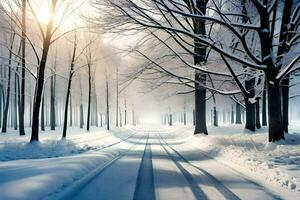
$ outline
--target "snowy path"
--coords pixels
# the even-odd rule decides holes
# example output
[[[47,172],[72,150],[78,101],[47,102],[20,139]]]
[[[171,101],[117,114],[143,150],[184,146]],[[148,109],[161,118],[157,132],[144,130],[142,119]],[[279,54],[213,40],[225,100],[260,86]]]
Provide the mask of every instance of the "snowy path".
[[[106,167],[98,172],[88,183],[84,185],[71,195],[72,199],[103,199],[116,200],[120,199],[124,200],[128,199],[171,199],[178,200],[183,199],[187,200],[192,199],[199,199],[203,200],[208,199],[256,199],[254,200],[281,199],[257,184],[245,178],[240,174],[218,162],[208,157],[190,145],[182,142],[175,141],[170,132],[156,132],[148,130],[136,137],[130,138],[131,145],[124,151]]]

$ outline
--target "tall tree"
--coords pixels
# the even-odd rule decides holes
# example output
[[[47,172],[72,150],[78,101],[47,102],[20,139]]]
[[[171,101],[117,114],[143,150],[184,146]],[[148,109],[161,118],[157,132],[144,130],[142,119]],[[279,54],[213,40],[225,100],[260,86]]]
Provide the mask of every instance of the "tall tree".
[[[62,139],[66,138],[67,133],[68,117],[69,99],[70,99],[71,89],[72,80],[75,70],[74,72],[74,67],[76,58],[77,44],[77,37],[75,32],[75,34],[74,45],[73,50],[70,67],[68,81],[67,89],[66,93],[65,108],[64,115],[63,130]],[[72,113],[70,111],[70,119]]]
[[[45,131],[45,103],[44,99],[45,99],[44,93],[43,92],[41,107],[41,130],[44,131]]]
[[[12,63],[12,59],[14,43],[16,34],[14,32],[12,26],[11,29],[12,32],[10,36],[9,56],[8,64],[8,66],[7,64],[8,70],[7,85],[6,92],[6,96],[4,110],[3,114],[2,129],[2,133],[8,132],[7,131],[7,127],[8,115],[10,100],[11,85],[11,81]]]
[[[22,0],[22,35],[21,39],[22,49],[22,58],[21,81],[21,93],[19,107],[19,134],[21,135],[25,135],[24,113],[25,107],[25,84],[26,72],[25,74],[26,68],[26,39],[27,29],[26,20],[27,4],[26,0]]]
[[[86,130],[89,131],[90,129],[90,125],[91,109],[91,80],[92,82],[91,77],[92,79],[91,70],[91,63],[88,63],[88,104],[87,117],[87,121]]]
[[[191,9],[183,4],[171,0],[166,3],[160,3],[156,0],[147,1],[147,3],[139,3],[129,0],[120,1],[105,0],[109,1],[109,5],[120,11],[122,17],[140,27],[151,29],[159,30],[170,36],[178,45],[183,45],[191,47],[189,42],[185,43],[185,37],[195,40],[194,45],[198,44],[209,48],[220,56],[225,64],[226,68],[230,73],[240,91],[251,103],[254,103],[256,96],[252,96],[249,90],[245,88],[239,69],[247,67],[248,71],[241,72],[249,78],[254,77],[259,73],[266,78],[266,84],[268,108],[269,141],[274,142],[284,138],[284,133],[282,111],[281,81],[295,70],[299,68],[298,63],[300,59],[300,54],[294,55],[287,60],[287,56],[292,56],[289,53],[295,45],[299,43],[300,38],[295,26],[292,24],[298,24],[299,20],[299,15],[300,3],[298,3],[294,12],[290,15],[292,20],[291,26],[287,26],[287,32],[295,34],[288,43],[289,47],[284,55],[276,56],[272,48],[276,45],[272,38],[285,33],[281,32],[275,34],[274,29],[278,30],[278,22],[272,19],[277,7],[273,5],[279,1],[277,0],[272,1],[252,0],[247,1],[247,9],[251,9],[251,16],[247,14],[248,22],[241,20],[234,20],[237,18],[244,18],[240,11],[231,10],[225,6],[212,3],[213,8],[209,16],[204,12],[191,12],[192,9],[199,11],[198,5],[191,1],[183,1],[191,4]],[[195,34],[195,30],[191,28],[191,22],[194,23],[195,21],[206,22],[206,24],[213,24],[213,29],[205,34]],[[221,94],[238,94],[233,90],[223,92],[215,88],[211,88],[201,82],[204,78],[201,74],[197,77],[200,81],[196,82],[195,89],[198,89],[197,85],[217,91]],[[226,37],[222,37],[213,30],[218,29],[224,35],[231,35],[238,45],[234,46],[235,52],[233,53],[226,40]],[[209,74],[215,73],[200,65],[197,65],[197,70]],[[184,76],[176,75],[181,80],[190,80]],[[187,62],[186,66],[195,70],[195,65],[191,66]],[[149,10],[156,13],[155,17],[148,13]],[[252,45],[252,40],[255,40],[256,44]],[[258,91],[255,95],[261,94]],[[228,1],[224,3],[232,3]],[[195,79],[191,82],[195,83]],[[277,57],[275,60],[274,55]]]
[[[119,79],[118,81],[119,77],[118,66],[116,66],[116,127],[120,126],[119,125]]]
[[[46,64],[48,57],[49,49],[52,42],[53,31],[54,25],[54,17],[57,11],[57,0],[51,0],[50,11],[50,17],[48,22],[47,23],[45,33],[38,19],[35,21],[37,21],[40,28],[41,33],[43,37],[43,41],[42,54],[38,69],[38,72],[36,86],[35,91],[33,108],[32,123],[32,130],[30,142],[37,141],[39,140],[39,124],[40,110],[42,97],[44,86],[44,80]],[[32,11],[33,12],[35,12],[30,4],[29,4]]]
[[[110,112],[109,97],[109,89],[108,78],[107,71],[106,69],[105,76],[106,92],[106,120],[107,130],[110,130]]]
[[[50,95],[50,128],[51,130],[55,130],[56,124],[56,110],[55,106],[56,92],[56,63],[57,65],[56,61],[57,57],[55,55],[55,60],[53,70],[51,72]]]
[[[202,133],[204,134],[208,134],[206,124],[206,88],[201,86],[206,84],[207,75],[206,74],[196,70],[195,75],[195,129],[194,134]],[[199,40],[195,39],[194,40],[195,51],[194,60],[194,64],[197,65],[203,65],[207,60],[207,46],[203,45]],[[194,22],[194,34],[205,35],[206,35],[206,33],[205,20],[201,19],[195,19]],[[206,0],[196,0],[196,4],[194,12],[197,14],[205,14],[206,12],[206,6],[208,1]]]
[[[278,63],[278,64],[282,66],[280,57],[284,54],[288,52],[289,49],[288,44],[295,34],[293,32],[289,32],[289,30],[288,26],[290,26],[292,21],[291,20],[291,19],[293,0],[285,0],[284,3],[282,15],[280,33],[281,33],[279,39],[279,45],[277,53]],[[290,79],[290,75],[288,74],[282,79],[281,83],[282,87],[282,115],[283,121],[282,119],[283,128],[285,132],[288,132],[289,118],[289,93]]]
[[[83,128],[84,124],[84,120],[83,105],[83,99],[82,101],[83,96],[82,91],[82,87],[81,76],[79,75],[80,92],[80,109],[79,107],[80,111],[80,128]]]

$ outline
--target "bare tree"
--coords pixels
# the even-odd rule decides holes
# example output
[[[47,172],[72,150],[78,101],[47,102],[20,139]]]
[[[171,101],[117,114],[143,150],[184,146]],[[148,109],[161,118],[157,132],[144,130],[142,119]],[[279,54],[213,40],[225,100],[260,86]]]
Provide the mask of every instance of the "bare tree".
[[[11,26],[11,30],[10,37],[9,42],[10,40],[10,44],[8,48],[9,55],[8,64],[6,67],[8,67],[7,83],[6,94],[4,110],[3,114],[2,129],[2,133],[8,132],[7,131],[7,122],[10,100],[11,84],[12,66],[12,60],[14,44],[16,35],[13,29],[12,24]]]
[[[245,16],[237,12],[224,9],[220,9],[219,5],[214,1],[211,2],[210,11],[210,15],[200,10],[197,6],[198,1],[189,1],[179,2],[170,0],[166,3],[158,0],[145,0],[138,3],[132,0],[126,0],[118,2],[108,0],[109,5],[119,11],[120,14],[127,19],[126,23],[131,22],[139,26],[139,30],[146,29],[152,29],[161,30],[168,34],[179,44],[192,45],[188,42],[185,42],[184,37],[189,38],[219,54],[228,70],[242,93],[251,103],[256,101],[256,97],[261,93],[254,94],[244,86],[234,66],[237,63],[241,67],[246,67],[256,72],[252,76],[263,71],[267,83],[266,87],[268,98],[269,142],[273,142],[284,138],[280,84],[283,79],[297,68],[297,64],[300,59],[300,55],[294,55],[292,59],[287,63],[281,64],[285,56],[283,55],[277,56],[274,60],[274,49],[275,43],[273,43],[274,31],[276,27],[276,20],[272,19],[277,13],[277,0],[271,2],[256,0],[250,0],[247,9],[252,9],[253,18],[248,16],[249,20],[240,22],[235,22],[231,20],[234,18],[244,18]],[[196,21],[210,23],[213,28],[217,27],[221,30],[231,35],[238,45],[233,46],[229,44],[212,31],[207,34],[202,34],[193,30],[190,24]],[[289,48],[286,48],[286,53],[292,51],[292,47],[299,42],[299,34],[296,30],[299,26],[288,26],[288,32],[293,33],[289,41],[287,41]],[[291,15],[291,24],[297,24],[300,19],[299,15],[300,3],[298,3],[295,10]],[[255,37],[257,45],[251,47],[248,43]],[[201,65],[197,65],[198,70],[204,71],[205,70]],[[196,82],[206,89],[208,87],[199,81]],[[285,34],[281,31],[278,35]],[[234,47],[235,53],[231,52]],[[289,13],[283,13],[284,16]],[[190,12],[194,10],[198,12]]]

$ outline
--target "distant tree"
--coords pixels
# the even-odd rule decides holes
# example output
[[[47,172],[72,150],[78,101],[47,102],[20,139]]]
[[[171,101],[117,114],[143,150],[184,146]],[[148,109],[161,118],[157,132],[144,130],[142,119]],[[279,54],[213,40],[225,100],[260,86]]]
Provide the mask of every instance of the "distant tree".
[[[13,27],[11,24],[11,31],[9,41],[8,52],[9,56],[8,61],[8,65],[5,66],[8,68],[7,81],[6,95],[5,99],[5,103],[2,121],[2,133],[3,133],[7,132],[8,114],[10,101],[11,87],[12,66],[12,60],[14,45],[16,35],[13,29]]]

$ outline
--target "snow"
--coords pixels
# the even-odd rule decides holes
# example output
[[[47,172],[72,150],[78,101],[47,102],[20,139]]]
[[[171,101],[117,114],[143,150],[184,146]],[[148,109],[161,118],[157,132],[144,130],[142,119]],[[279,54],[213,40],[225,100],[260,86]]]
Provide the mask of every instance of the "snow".
[[[299,122],[293,122],[294,126],[290,126],[290,134],[286,134],[286,140],[273,143],[267,143],[267,129],[263,128],[255,133],[245,131],[242,125],[221,125],[221,127],[208,126],[209,136],[199,134],[193,137],[193,126],[176,125],[171,127],[131,127],[115,129],[109,132],[103,129],[94,130],[89,133],[73,129],[67,140],[60,140],[60,130],[41,133],[41,143],[28,144],[29,136],[20,137],[15,133],[1,135],[0,152],[0,199],[10,200],[61,199],[89,199],[96,199],[100,193],[104,199],[131,199],[135,196],[136,182],[139,176],[139,170],[143,155],[152,160],[153,169],[149,164],[145,165],[142,171],[153,170],[153,180],[156,197],[162,199],[194,199],[195,194],[206,195],[213,199],[227,198],[232,199],[236,198],[247,199],[250,193],[254,199],[272,199],[277,198],[296,199],[300,192],[300,131]],[[173,148],[180,153],[182,157],[176,154]],[[166,141],[170,146],[161,144]],[[151,144],[147,149],[146,144]],[[146,187],[152,188],[151,184]]]
[[[291,192],[300,194],[300,134],[296,133],[292,130],[290,134],[286,134],[286,139],[275,143],[267,143],[267,130],[263,129],[255,133],[244,131],[242,126],[225,126],[220,128],[212,127],[208,128],[211,135],[208,136],[198,135],[189,140],[188,142],[211,157],[220,161],[241,172],[246,174],[250,177],[254,177],[264,183],[273,185],[278,186],[286,192]],[[192,128],[185,130],[186,134],[192,133]]]
[[[262,33],[269,33],[269,30],[267,28],[261,29],[260,33],[261,32]]]
[[[23,142],[17,143],[9,142],[5,142],[0,145],[0,161],[14,160],[25,159],[30,159],[47,158],[65,156],[75,154],[83,153],[90,150],[95,150],[100,147],[92,146],[87,144],[82,147],[71,141],[67,140],[45,140],[39,143],[35,142],[33,143]]]
[[[14,145],[13,144],[10,150],[8,146],[5,147],[6,153],[10,151],[12,161],[8,161],[0,162],[0,199],[10,200],[25,199],[31,200],[55,197],[59,193],[76,181],[81,179],[96,167],[103,166],[109,161],[121,153],[120,152],[130,144],[125,142],[117,144],[116,143],[127,137],[133,133],[128,130],[123,130],[121,131],[109,132],[112,133],[107,137],[107,131],[101,131],[90,133],[86,133],[80,136],[80,140],[78,134],[74,134],[72,142],[64,141],[47,145],[48,140],[46,139],[42,140],[41,144],[23,144],[24,137]],[[20,160],[15,160],[19,158],[18,156],[13,158],[12,150],[15,149],[18,144],[24,145],[25,153],[21,156],[26,159]],[[85,153],[75,154],[69,150],[71,149],[80,149],[81,148],[85,149]],[[55,132],[50,136],[47,134],[41,137],[43,138],[56,138],[59,134],[59,132]],[[41,154],[35,152],[35,156],[41,158],[39,159],[28,159],[32,157],[31,153],[42,150]],[[45,152],[50,148],[57,145],[61,147],[48,153]],[[41,159],[43,157],[49,156],[51,157],[62,156],[62,154],[70,154],[66,156],[54,158]],[[89,144],[93,144],[94,148],[90,149],[83,147]],[[95,147],[109,147],[100,151]],[[12,140],[13,136],[13,133],[8,140]],[[1,158],[6,157],[2,155]],[[69,149],[70,145],[71,142],[71,148]],[[114,143],[115,145],[109,146]]]

